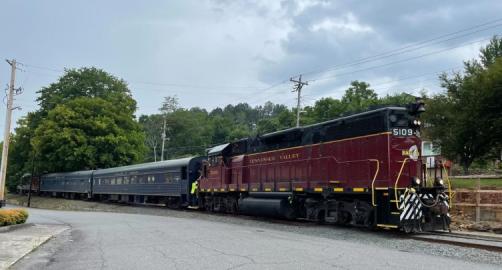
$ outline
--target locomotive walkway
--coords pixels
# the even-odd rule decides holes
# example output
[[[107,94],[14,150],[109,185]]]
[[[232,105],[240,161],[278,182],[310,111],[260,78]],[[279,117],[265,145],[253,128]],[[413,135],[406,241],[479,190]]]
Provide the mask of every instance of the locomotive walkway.
[[[502,262],[502,255],[498,253],[447,246],[393,237],[388,233],[367,232],[356,229],[281,224],[231,217],[210,215],[199,213],[177,211],[178,217],[96,212],[75,212],[31,209],[29,222],[39,224],[68,225],[72,228],[61,233],[14,265],[11,269],[212,269],[387,269],[391,268],[418,269],[433,269],[439,266],[447,266],[451,269],[500,269],[498,263]],[[212,220],[204,219],[209,216]]]

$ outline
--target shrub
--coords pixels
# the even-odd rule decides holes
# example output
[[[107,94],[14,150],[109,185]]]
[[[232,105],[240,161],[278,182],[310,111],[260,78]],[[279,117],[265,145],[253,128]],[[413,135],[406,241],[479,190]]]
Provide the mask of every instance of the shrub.
[[[0,209],[0,226],[4,226],[25,223],[28,217],[28,212],[24,209]]]

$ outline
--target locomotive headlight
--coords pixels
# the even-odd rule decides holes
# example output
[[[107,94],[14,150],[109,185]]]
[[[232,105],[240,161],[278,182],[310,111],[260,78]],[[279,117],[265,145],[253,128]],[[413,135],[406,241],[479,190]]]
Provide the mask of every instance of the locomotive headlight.
[[[444,180],[439,177],[436,177],[435,182],[435,186],[444,186]]]
[[[414,125],[418,125],[418,121],[416,120],[414,120],[413,123]]]
[[[415,186],[420,186],[421,182],[421,179],[417,177],[413,177],[412,180],[412,184]]]

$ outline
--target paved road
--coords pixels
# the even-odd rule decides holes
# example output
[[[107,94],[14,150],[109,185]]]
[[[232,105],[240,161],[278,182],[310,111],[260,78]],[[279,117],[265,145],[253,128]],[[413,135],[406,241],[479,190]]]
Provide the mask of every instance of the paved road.
[[[71,226],[71,230],[66,231],[14,265],[13,269],[197,269],[371,269],[500,269],[500,266],[468,262],[463,260],[431,255],[413,251],[384,248],[378,245],[364,244],[346,239],[335,239],[267,228],[262,226],[233,224],[190,218],[114,213],[92,212],[73,212],[31,209],[29,222],[51,224],[65,224]]]

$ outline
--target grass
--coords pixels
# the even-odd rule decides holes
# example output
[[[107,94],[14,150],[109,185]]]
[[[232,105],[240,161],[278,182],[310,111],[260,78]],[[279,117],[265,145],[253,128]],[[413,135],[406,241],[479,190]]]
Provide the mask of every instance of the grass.
[[[453,189],[476,189],[477,183],[477,179],[460,179],[450,178]],[[480,185],[481,189],[502,189],[502,179],[500,178],[492,179],[489,178],[485,179],[480,179]]]

